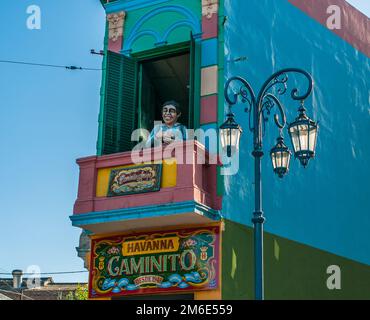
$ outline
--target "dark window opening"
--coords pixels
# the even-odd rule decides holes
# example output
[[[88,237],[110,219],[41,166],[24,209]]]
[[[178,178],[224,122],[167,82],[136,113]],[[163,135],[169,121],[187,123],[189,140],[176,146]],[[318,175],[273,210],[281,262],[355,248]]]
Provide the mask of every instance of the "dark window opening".
[[[167,54],[155,57],[149,51],[146,59],[144,54],[140,57],[128,57],[108,50],[106,58],[106,68],[103,97],[104,101],[104,106],[101,111],[98,142],[97,146],[99,155],[130,151],[138,143],[131,140],[132,133],[135,129],[142,128],[150,132],[153,128],[155,121],[163,122],[161,111],[163,103],[170,100],[175,100],[180,104],[182,113],[178,121],[190,129],[199,128],[199,116],[200,64],[199,60],[200,54],[200,47],[193,40],[189,45],[185,44],[175,52],[176,48],[168,48]]]
[[[155,59],[141,62],[139,66],[140,74],[138,120],[138,127],[150,131],[153,129],[154,121],[162,121],[162,104],[167,101],[171,100],[175,100],[181,105],[181,116],[178,121],[190,129],[192,126],[190,96],[190,53],[183,53],[177,55],[164,58]]]

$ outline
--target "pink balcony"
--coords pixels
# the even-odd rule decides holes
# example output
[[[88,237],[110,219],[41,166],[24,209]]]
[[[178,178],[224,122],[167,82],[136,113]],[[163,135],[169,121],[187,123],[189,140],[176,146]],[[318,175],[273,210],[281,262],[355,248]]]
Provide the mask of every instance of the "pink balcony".
[[[175,225],[178,217],[182,218],[177,222],[188,223],[205,223],[205,216],[209,222],[217,220],[218,211],[221,207],[222,198],[217,195],[217,157],[208,153],[201,143],[192,140],[184,142],[176,142],[171,145],[171,150],[158,148],[148,149],[141,152],[126,152],[102,156],[94,156],[77,159],[80,170],[78,197],[75,203],[72,221],[82,220],[74,225],[83,227],[92,222],[82,221],[84,216],[90,216],[95,219],[93,224],[105,223],[105,219],[116,213],[118,214],[114,220],[117,226],[117,218],[130,222],[132,229],[132,223],[136,220],[152,218],[151,223],[163,225],[163,215],[167,216],[166,221],[171,221],[171,209],[177,218],[172,222],[166,222]],[[160,191],[137,194],[109,197],[107,195],[97,194],[97,190],[103,186],[98,186],[98,174],[100,170],[140,164],[132,161],[135,156],[140,156],[157,162],[166,159],[176,159],[175,170],[176,177],[175,182],[171,187],[162,187]],[[196,205],[201,211],[194,210],[189,207],[190,204]],[[107,231],[117,231],[109,227]],[[189,219],[182,219],[189,214]],[[96,227],[89,229],[96,231]]]

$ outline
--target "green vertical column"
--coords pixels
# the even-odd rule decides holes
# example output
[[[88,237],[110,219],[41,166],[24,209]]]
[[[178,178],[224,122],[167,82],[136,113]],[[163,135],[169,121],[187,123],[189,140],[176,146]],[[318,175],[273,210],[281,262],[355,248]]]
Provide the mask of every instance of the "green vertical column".
[[[104,117],[105,107],[106,77],[107,63],[108,41],[108,23],[106,23],[106,28],[104,42],[104,53],[102,65],[102,78],[100,92],[100,109],[98,119],[98,128],[97,151],[97,155],[100,156],[102,155],[103,146],[104,126]]]

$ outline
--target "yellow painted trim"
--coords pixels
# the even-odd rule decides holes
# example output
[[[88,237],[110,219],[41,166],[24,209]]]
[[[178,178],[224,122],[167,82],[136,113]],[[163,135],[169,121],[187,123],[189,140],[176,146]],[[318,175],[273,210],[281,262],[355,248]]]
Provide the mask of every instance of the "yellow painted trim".
[[[86,265],[88,270],[90,270],[90,260],[91,256],[90,251],[86,253],[85,258]]]
[[[123,243],[122,251],[122,255],[126,257],[131,256],[149,254],[163,253],[176,252],[179,250],[180,241],[180,237],[175,236],[171,237],[165,237],[158,239],[151,239],[127,241]],[[145,247],[145,243],[149,244],[151,246]],[[162,247],[161,243],[164,241],[165,243]],[[144,245],[142,250],[140,244]],[[137,248],[134,247],[137,245]],[[157,244],[157,246],[154,245]]]
[[[167,159],[162,162],[163,166],[162,167],[162,171],[161,188],[166,188],[175,187],[177,182],[177,166],[176,159]],[[105,197],[107,196],[110,174],[111,170],[114,169],[131,168],[129,167],[137,166],[137,164],[130,165],[114,167],[98,169],[97,177],[96,194],[97,197]],[[149,162],[143,163],[143,165],[152,163],[155,164],[162,163],[159,161],[154,162]]]
[[[204,291],[195,291],[194,294],[194,300],[221,300],[221,286],[220,288],[216,290]]]
[[[177,166],[176,159],[173,159],[173,161],[168,161],[164,160],[163,162],[162,173],[162,177],[161,188],[166,188],[175,187],[177,183]]]

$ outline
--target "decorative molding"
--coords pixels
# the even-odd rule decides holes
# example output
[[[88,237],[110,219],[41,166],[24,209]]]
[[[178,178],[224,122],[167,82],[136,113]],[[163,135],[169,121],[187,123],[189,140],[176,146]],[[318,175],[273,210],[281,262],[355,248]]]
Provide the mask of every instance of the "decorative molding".
[[[109,24],[109,40],[111,40],[115,43],[119,38],[123,36],[123,29],[126,15],[126,11],[121,11],[121,12],[109,14],[107,16],[107,20]]]
[[[124,44],[123,51],[127,52],[127,50],[131,49],[134,42],[144,35],[151,35],[155,39],[155,43],[165,43],[168,37],[172,31],[179,27],[188,26],[191,30],[194,35],[201,35],[201,26],[200,22],[194,14],[190,10],[186,8],[181,6],[174,6],[165,6],[158,8],[154,9],[143,16],[137,21],[135,25],[132,29]],[[154,17],[162,13],[167,13],[170,12],[174,12],[183,15],[185,19],[177,22],[169,27],[162,35],[152,30],[140,30],[145,23]]]
[[[77,254],[84,262],[84,267],[87,268],[86,258],[86,254],[90,252],[90,243],[89,232],[85,230],[83,230],[80,236],[79,243],[79,247],[76,247]]]
[[[132,50],[133,49],[128,49],[126,50],[121,50],[121,52],[119,53],[121,53],[127,57],[130,57]]]
[[[153,44],[157,47],[159,47],[167,45],[169,43],[167,41],[164,41],[160,42]]]
[[[213,15],[214,14],[218,14],[219,4],[219,0],[202,0],[202,16],[206,17],[207,19],[211,19]]]
[[[159,217],[163,218],[170,215],[184,214],[192,212],[213,220],[218,221],[222,219],[222,215],[220,210],[213,209],[203,204],[193,201],[187,201],[183,202],[179,202],[130,208],[125,208],[99,212],[92,212],[75,215],[69,217],[72,222],[72,225],[76,227],[82,227],[93,224],[132,220],[146,218]]]

